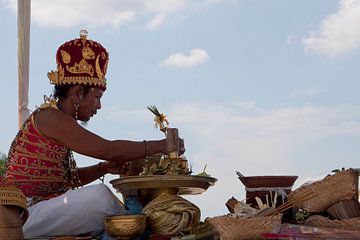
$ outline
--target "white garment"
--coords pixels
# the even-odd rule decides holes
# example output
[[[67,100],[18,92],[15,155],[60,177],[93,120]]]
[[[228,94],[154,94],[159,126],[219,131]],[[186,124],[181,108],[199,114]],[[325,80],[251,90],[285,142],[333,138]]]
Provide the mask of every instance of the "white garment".
[[[90,185],[74,190],[70,190],[63,194],[53,199],[42,201],[34,205],[29,208],[29,217],[23,227],[23,230],[25,238],[51,236],[64,236],[68,235],[75,236],[81,234],[99,235],[104,229],[104,219],[108,216],[121,214],[125,212],[125,211],[120,201],[118,200],[107,186],[103,184],[98,184],[96,185]]]

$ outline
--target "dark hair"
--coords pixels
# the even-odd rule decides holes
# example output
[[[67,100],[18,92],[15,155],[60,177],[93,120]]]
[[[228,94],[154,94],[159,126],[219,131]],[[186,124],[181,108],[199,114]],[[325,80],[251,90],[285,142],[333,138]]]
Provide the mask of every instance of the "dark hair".
[[[65,98],[66,98],[68,94],[69,89],[75,85],[59,85],[61,86],[56,85],[55,87],[54,85],[54,90],[53,94],[54,98],[60,98],[58,99]],[[91,88],[91,86],[83,86],[83,95],[86,96]]]

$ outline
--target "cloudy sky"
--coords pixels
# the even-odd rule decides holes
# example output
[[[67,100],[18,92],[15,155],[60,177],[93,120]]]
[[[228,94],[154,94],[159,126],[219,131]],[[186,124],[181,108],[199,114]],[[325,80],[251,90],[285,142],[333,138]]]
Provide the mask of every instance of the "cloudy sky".
[[[109,87],[103,98],[103,108],[86,128],[108,139],[158,139],[163,137],[153,126],[152,116],[145,107],[154,104],[169,117],[170,127],[177,127],[184,138],[187,150],[185,155],[197,174],[207,163],[207,172],[218,179],[216,185],[203,194],[188,198],[201,207],[203,217],[219,215],[227,213],[224,203],[233,196],[240,200],[245,198],[244,187],[236,177],[235,170],[247,175],[298,175],[295,188],[306,181],[321,178],[335,168],[359,167],[360,124],[359,69],[360,49],[360,0],[304,0],[300,1],[220,0],[85,0],[71,1],[33,0],[32,5],[29,108],[33,110],[41,103],[44,94],[50,94],[52,90],[46,75],[48,71],[55,70],[55,53],[58,46],[65,41],[78,37],[79,30],[85,27],[89,32],[89,37],[102,43],[110,53],[110,62],[107,76]],[[2,88],[1,100],[2,118],[0,128],[0,151],[6,153],[17,130],[17,34],[16,1],[0,0],[0,48],[2,56],[0,60]],[[96,160],[77,155],[78,164],[82,166],[96,163]],[[106,182],[115,177],[107,176]]]

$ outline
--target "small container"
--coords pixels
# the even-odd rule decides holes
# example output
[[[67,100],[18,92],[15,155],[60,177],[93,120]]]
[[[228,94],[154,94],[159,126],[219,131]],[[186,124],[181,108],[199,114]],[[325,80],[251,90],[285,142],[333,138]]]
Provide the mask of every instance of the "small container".
[[[255,197],[259,197],[263,203],[266,203],[266,195],[268,195],[268,199],[270,202],[270,191],[274,198],[275,191],[283,190],[287,194],[291,193],[292,187],[298,176],[246,176],[248,177],[243,176],[238,179],[244,184],[246,192],[246,203],[250,204],[254,206],[258,206],[256,202]],[[278,193],[278,198],[277,203],[278,205],[282,204],[281,195],[280,197]]]
[[[105,219],[105,230],[108,235],[115,238],[124,240],[133,239],[143,234],[146,228],[147,215],[143,214],[138,214],[136,215],[120,215],[109,217]]]

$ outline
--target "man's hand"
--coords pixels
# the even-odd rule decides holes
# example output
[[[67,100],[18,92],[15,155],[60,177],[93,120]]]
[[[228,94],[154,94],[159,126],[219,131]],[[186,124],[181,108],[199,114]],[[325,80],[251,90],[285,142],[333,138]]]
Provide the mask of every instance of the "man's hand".
[[[131,166],[131,162],[130,161],[124,162],[112,162],[106,161],[102,163],[105,165],[107,173],[114,174],[127,175],[127,173]]]
[[[185,150],[184,139],[180,138],[179,139],[179,155],[180,155],[184,154]]]
[[[176,128],[167,128],[166,137],[166,153],[176,152],[180,155],[181,155],[185,152],[184,141],[183,139],[179,138],[178,131],[178,129]]]

